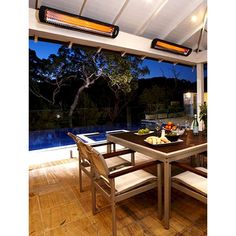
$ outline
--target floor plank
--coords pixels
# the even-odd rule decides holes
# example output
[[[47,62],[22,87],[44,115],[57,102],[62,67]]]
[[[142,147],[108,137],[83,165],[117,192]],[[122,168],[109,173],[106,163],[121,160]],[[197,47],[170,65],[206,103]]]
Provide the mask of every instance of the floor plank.
[[[31,166],[29,170],[29,234],[33,236],[73,236],[82,235],[111,236],[111,210],[109,207],[95,215],[92,214],[91,205],[90,182],[87,176],[83,176],[84,193],[79,191],[78,178],[78,159],[68,159],[44,164]],[[117,209],[117,218],[118,236],[125,236],[133,235],[158,236],[203,236],[207,235],[207,206],[194,199],[175,190],[172,191],[172,207],[170,223],[170,230],[164,229],[162,223],[157,216],[157,205],[156,200],[157,196],[156,191],[152,190],[123,201],[118,204]],[[99,206],[105,206],[107,202],[99,193],[97,202]]]

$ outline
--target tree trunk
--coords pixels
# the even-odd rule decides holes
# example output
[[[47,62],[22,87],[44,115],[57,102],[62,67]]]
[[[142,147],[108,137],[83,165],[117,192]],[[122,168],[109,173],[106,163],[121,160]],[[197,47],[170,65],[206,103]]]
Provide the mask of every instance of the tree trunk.
[[[119,107],[120,99],[118,94],[117,93],[113,94],[115,95],[115,101],[114,108],[110,110],[110,114],[109,115],[112,122],[113,123],[116,119],[118,117],[119,111]]]
[[[82,91],[88,86],[84,85],[80,87],[77,92],[73,102],[70,108],[69,115],[69,123],[70,127],[73,127],[73,124],[72,117],[75,109],[78,104],[80,95],[82,92]]]

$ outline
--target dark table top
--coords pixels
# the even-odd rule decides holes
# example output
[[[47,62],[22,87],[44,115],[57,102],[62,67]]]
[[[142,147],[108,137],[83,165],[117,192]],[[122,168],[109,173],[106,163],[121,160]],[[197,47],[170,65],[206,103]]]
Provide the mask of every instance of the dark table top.
[[[203,144],[207,144],[207,139],[206,135],[202,132],[199,132],[199,135],[195,136],[193,134],[191,130],[186,132],[179,138],[184,141],[183,142],[164,144],[166,145],[152,145],[145,142],[144,139],[145,139],[150,136],[156,136],[157,134],[158,133],[154,133],[146,135],[139,135],[133,134],[136,132],[128,132],[112,134],[108,134],[111,136],[122,139],[129,142],[133,143],[162,152],[167,154],[173,152],[200,145]]]

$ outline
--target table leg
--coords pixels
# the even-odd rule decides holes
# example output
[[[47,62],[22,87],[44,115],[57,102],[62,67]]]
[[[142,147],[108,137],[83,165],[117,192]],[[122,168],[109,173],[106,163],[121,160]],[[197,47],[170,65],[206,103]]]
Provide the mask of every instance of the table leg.
[[[165,229],[169,229],[169,224],[170,212],[171,204],[170,206],[171,194],[171,166],[169,162],[167,161],[165,162],[164,163],[164,225]]]
[[[135,157],[134,153],[131,153],[131,163],[134,167],[135,163]]]
[[[161,164],[159,164],[157,165],[157,169],[158,185],[158,213],[159,219],[162,219],[162,215],[163,217],[162,212],[162,168]]]
[[[111,144],[108,144],[107,147],[107,153],[111,153]]]

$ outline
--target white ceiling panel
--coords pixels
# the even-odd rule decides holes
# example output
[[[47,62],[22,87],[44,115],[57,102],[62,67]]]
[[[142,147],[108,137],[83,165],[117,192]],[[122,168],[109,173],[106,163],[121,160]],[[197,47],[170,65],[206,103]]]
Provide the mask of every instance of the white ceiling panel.
[[[201,30],[200,30],[193,35],[188,40],[183,43],[184,46],[192,48],[193,50],[197,49],[198,42],[200,35]]]
[[[196,50],[198,48],[198,44],[200,36],[200,34],[201,30],[200,30],[190,38],[184,43],[182,44],[185,46],[192,48],[194,50]],[[208,33],[204,32],[200,46],[200,50],[207,50],[207,34]]]
[[[117,22],[117,25],[119,25],[121,30],[126,32],[135,34],[148,20],[157,10],[161,5],[164,1],[165,0],[148,0],[150,1],[144,0],[138,0],[140,1],[134,0],[130,0]]]
[[[87,0],[84,9],[82,13],[82,16],[88,17],[94,19],[105,22],[110,23],[112,23],[115,18],[124,4],[125,0]]]
[[[172,22],[176,20],[176,17],[178,17],[184,9],[191,5],[193,1],[189,0],[179,0],[177,1],[169,0],[152,22],[150,24],[147,28],[143,35],[144,36],[150,38],[161,38],[162,40],[162,35],[165,34],[166,29]]]
[[[204,2],[194,11],[192,15],[190,15],[168,35],[165,39],[168,41],[174,42],[178,42],[185,43],[183,42],[184,41],[189,40],[184,36],[188,35],[191,37],[194,32],[196,33],[196,29],[198,29],[203,26],[205,11],[206,13],[206,3]],[[196,21],[194,22],[193,23],[191,19],[193,15],[196,16]],[[183,41],[182,40],[183,39],[184,39]]]
[[[67,12],[75,14],[79,14],[81,7],[83,3],[83,0],[39,0],[38,3],[38,7],[40,7],[42,5],[50,7]]]

